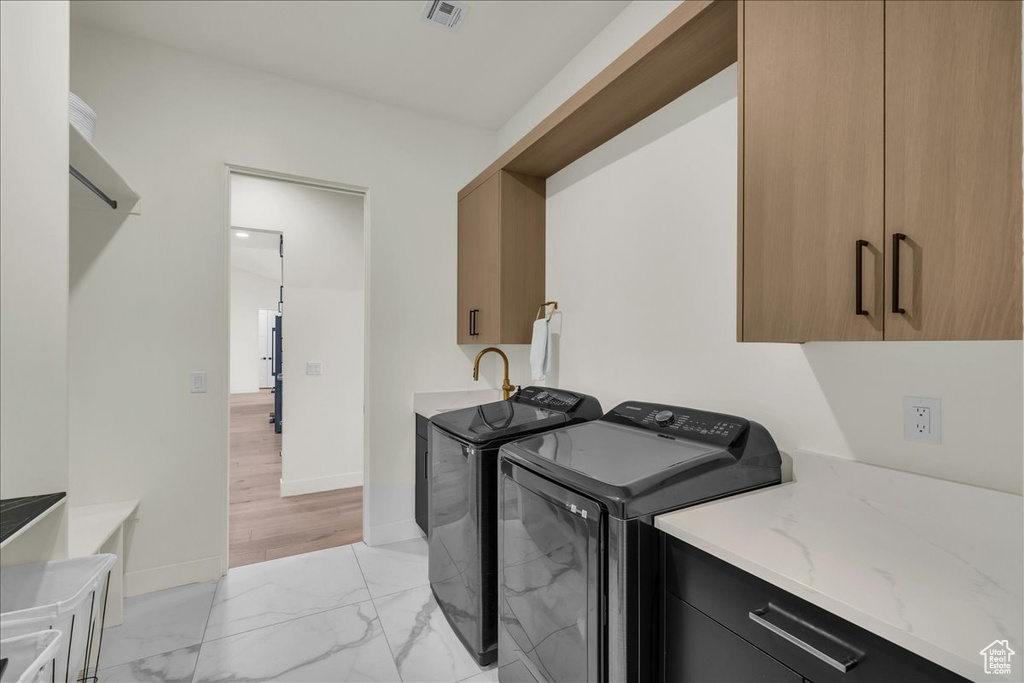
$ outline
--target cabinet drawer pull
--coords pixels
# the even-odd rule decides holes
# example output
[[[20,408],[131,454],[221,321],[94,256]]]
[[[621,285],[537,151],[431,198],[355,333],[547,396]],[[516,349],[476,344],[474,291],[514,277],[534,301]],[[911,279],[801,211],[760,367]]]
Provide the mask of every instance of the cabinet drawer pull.
[[[892,313],[905,314],[906,310],[899,305],[900,299],[899,291],[900,281],[900,243],[908,238],[902,233],[894,233],[892,239]]]
[[[869,312],[863,308],[863,248],[869,246],[868,240],[858,239],[856,242],[856,268],[855,285],[856,291],[855,314],[867,316]]]
[[[770,603],[763,608],[747,613],[750,619],[774,634],[784,639],[837,670],[846,673],[857,664],[862,653],[858,653],[820,629],[797,617],[782,610]],[[826,641],[835,646],[837,650],[842,649],[847,651],[838,654],[838,658],[826,653],[792,633],[782,626],[786,621],[803,631],[810,631],[820,636],[821,640]]]
[[[478,334],[476,329],[477,315],[480,309],[473,309],[469,311],[469,336],[477,336]]]

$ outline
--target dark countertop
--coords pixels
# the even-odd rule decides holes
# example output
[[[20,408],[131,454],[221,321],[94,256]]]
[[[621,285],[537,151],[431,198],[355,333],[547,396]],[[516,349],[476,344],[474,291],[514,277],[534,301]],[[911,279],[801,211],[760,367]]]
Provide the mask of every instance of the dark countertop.
[[[10,537],[26,526],[66,496],[65,492],[56,493],[6,499],[0,500],[0,542],[6,541]]]

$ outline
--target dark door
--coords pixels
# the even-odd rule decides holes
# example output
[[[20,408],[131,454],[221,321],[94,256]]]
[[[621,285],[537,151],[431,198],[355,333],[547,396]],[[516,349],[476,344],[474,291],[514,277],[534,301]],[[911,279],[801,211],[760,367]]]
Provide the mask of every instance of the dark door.
[[[603,556],[604,512],[597,503],[508,462],[502,462],[500,479],[499,566],[499,664],[501,681],[575,683],[601,680],[604,654],[604,583]]]
[[[283,427],[283,341],[282,322],[283,316],[284,262],[283,244],[284,240],[283,233],[279,237],[279,255],[281,267],[281,283],[279,287],[278,313],[274,330],[274,342],[273,361],[275,405],[274,422],[276,433],[282,433]]]
[[[276,433],[281,433],[283,426],[283,380],[282,357],[282,323],[283,315],[278,315],[274,329],[274,357],[273,361],[274,381],[274,427]]]

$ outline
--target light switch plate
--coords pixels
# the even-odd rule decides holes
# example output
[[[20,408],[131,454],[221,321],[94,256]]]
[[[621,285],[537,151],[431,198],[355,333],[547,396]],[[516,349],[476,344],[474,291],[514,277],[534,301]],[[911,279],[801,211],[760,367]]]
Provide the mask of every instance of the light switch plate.
[[[190,393],[206,393],[207,389],[207,371],[192,371],[190,374]]]
[[[323,365],[321,361],[310,361],[306,363],[306,375],[314,375],[318,376],[323,374]]]
[[[904,424],[904,439],[933,444],[941,444],[941,429],[942,425],[941,404],[941,399],[918,397],[904,397],[903,402]]]

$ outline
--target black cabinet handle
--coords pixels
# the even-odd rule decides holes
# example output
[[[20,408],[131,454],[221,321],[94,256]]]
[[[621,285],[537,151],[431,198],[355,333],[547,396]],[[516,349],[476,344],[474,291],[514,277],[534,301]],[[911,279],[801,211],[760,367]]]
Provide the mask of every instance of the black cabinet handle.
[[[867,316],[869,312],[863,308],[863,248],[869,246],[868,240],[858,239],[856,242],[856,270],[855,283],[856,291],[855,314]]]
[[[469,313],[469,336],[477,336],[478,334],[476,327],[477,319],[477,315],[480,309],[472,309]]]
[[[846,645],[833,636],[804,620],[781,609],[775,605],[770,603],[764,607],[748,613],[749,618],[772,633],[780,637],[841,672],[846,673],[858,663],[863,654]],[[813,639],[835,651],[834,655],[827,653],[820,647],[813,645],[800,636],[794,635],[793,631],[813,635]]]
[[[899,291],[900,283],[900,243],[908,238],[904,233],[893,233],[892,239],[892,313],[905,314],[906,310],[899,305],[900,299]]]

